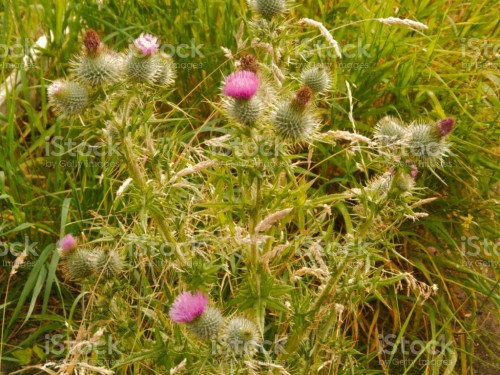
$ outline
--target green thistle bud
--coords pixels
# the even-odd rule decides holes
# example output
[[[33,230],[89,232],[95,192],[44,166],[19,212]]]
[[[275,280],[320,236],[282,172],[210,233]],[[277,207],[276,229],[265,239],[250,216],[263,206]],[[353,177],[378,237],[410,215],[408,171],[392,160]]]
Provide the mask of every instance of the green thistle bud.
[[[398,142],[402,140],[405,134],[405,129],[402,124],[399,120],[395,118],[390,116],[386,116],[379,121],[376,126],[375,131],[375,138],[380,145],[384,146],[388,146]]]
[[[94,262],[95,266],[95,270],[98,275],[102,275],[106,279],[111,279],[119,275],[123,268],[123,262],[118,252],[114,251],[110,251],[100,250],[96,255]]]
[[[415,180],[410,174],[406,173],[398,173],[394,178],[394,186],[398,189],[403,192],[411,192],[415,187]]]
[[[156,70],[154,74],[153,81],[154,84],[167,87],[172,85],[175,81],[176,75],[176,69],[171,56],[162,52],[154,56],[156,60]]]
[[[121,56],[111,51],[108,51],[103,48],[99,48],[94,55],[87,51],[79,56],[71,62],[71,73],[77,81],[93,87],[111,84],[118,82],[122,76],[122,67],[123,65]]]
[[[446,141],[446,137],[442,137],[437,127],[426,123],[412,123],[406,130],[405,139],[404,137],[405,143],[409,150],[409,156],[426,162],[434,160],[441,161],[448,154],[449,150],[448,142]]]
[[[321,93],[326,91],[330,88],[331,82],[328,72],[324,69],[320,67],[315,66],[305,70],[301,75],[301,81],[304,85],[308,87],[315,93]]]
[[[146,56],[136,52],[135,49],[131,49],[126,59],[125,65],[125,69],[126,75],[131,81],[138,83],[153,83],[160,69],[158,61],[155,55],[146,55]]]
[[[218,336],[220,330],[223,323],[223,319],[221,313],[217,308],[211,307],[207,307],[204,312],[193,320],[186,323],[188,328],[194,335],[200,339],[205,340],[209,340],[214,338]]]
[[[106,124],[106,128],[104,129],[104,133],[110,145],[111,144],[120,143],[122,139],[120,132],[120,131],[116,125],[116,124],[109,120]]]
[[[56,112],[64,115],[71,116],[81,114],[87,106],[88,102],[88,93],[86,89],[78,83],[69,81],[57,80],[48,87],[49,104],[54,108]]]
[[[225,339],[229,350],[237,356],[246,355],[252,356],[257,350],[260,339],[260,335],[256,326],[255,323],[245,318],[237,317],[230,320],[225,330]]]
[[[284,13],[286,9],[286,0],[249,0],[250,6],[258,13],[266,19],[270,19],[275,16]]]
[[[312,114],[303,108],[297,105],[299,103],[295,100],[290,103],[280,103],[274,112],[272,118],[272,122],[276,132],[281,138],[295,142],[300,142],[308,139],[316,129],[318,124]]]
[[[234,120],[241,123],[245,125],[251,125],[255,123],[261,115],[263,108],[261,100],[256,96],[255,96],[250,99],[228,99],[226,103],[227,108],[230,115]]]
[[[92,249],[81,247],[74,250],[70,252],[64,253],[63,260],[63,266],[64,272],[67,278],[71,280],[82,280],[91,277],[95,272],[95,262],[96,254]]]

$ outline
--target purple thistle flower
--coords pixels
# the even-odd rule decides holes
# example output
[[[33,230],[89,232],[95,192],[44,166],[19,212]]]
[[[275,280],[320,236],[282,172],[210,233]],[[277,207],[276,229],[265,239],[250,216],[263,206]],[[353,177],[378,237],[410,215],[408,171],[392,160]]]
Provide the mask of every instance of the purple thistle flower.
[[[193,321],[196,318],[204,313],[208,303],[208,297],[200,291],[196,291],[194,294],[190,292],[184,292],[177,296],[170,310],[169,314],[173,321],[177,323],[185,323]]]
[[[410,166],[411,170],[411,172],[410,173],[413,178],[416,178],[418,174],[418,169],[417,165],[414,164]]]
[[[158,39],[158,38],[152,35],[142,33],[134,42],[135,47],[145,56],[149,56],[156,52],[157,51],[159,46]]]
[[[437,128],[441,137],[444,137],[451,133],[454,127],[455,122],[455,118],[447,118],[440,120],[437,124]]]
[[[259,86],[259,82],[258,77],[254,72],[242,70],[243,71],[238,71],[231,74],[226,78],[225,85],[223,91],[225,95],[237,99],[251,99],[255,94]]]
[[[76,248],[77,244],[77,242],[75,238],[70,234],[66,234],[60,242],[60,247],[64,253],[72,250]]]

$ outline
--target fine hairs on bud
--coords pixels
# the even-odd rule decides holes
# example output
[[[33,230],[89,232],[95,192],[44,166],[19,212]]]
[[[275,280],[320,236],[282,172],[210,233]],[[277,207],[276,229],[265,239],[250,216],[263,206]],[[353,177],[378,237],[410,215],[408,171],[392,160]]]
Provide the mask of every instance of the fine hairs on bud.
[[[69,280],[78,281],[86,279],[94,275],[96,269],[95,266],[95,260],[96,254],[92,249],[85,247],[79,247],[70,252],[66,252],[62,255],[63,265],[63,269],[66,276]]]
[[[62,114],[68,116],[72,116],[80,114],[84,111],[88,104],[88,92],[84,87],[76,82],[57,80],[50,85],[47,91],[48,93],[49,103],[55,110],[58,114]]]
[[[409,157],[419,159],[424,162],[432,161],[433,160],[440,161],[449,153],[449,146],[446,137],[442,137],[439,128],[434,125],[429,124],[425,122],[414,122],[407,128],[404,140],[408,150]]]
[[[237,356],[253,356],[257,351],[260,339],[260,335],[254,322],[242,317],[234,317],[228,323],[225,332],[224,337],[229,350]]]
[[[300,142],[308,140],[318,125],[313,115],[302,107],[297,106],[296,100],[292,100],[292,102],[285,102],[279,103],[272,116],[272,122],[275,132],[282,138],[294,142]]]
[[[390,116],[386,116],[379,121],[376,126],[375,131],[375,138],[380,146],[388,146],[396,143],[401,141],[404,136],[406,131],[403,125],[399,120],[395,118]]]
[[[394,178],[393,183],[397,189],[398,189],[403,192],[411,192],[415,187],[415,180],[410,174],[406,173],[398,173]]]
[[[227,106],[229,114],[234,120],[245,125],[253,125],[258,119],[262,113],[263,107],[261,100],[256,96],[255,96],[248,100],[244,99],[232,99],[227,101]]]
[[[159,52],[155,57],[156,61],[156,70],[153,79],[153,83],[157,85],[167,87],[173,85],[175,81],[176,77],[176,68],[171,56],[163,52]]]
[[[131,46],[127,56],[125,66],[127,77],[131,80],[137,83],[155,83],[155,79],[161,72],[163,65],[157,57],[157,53],[159,46],[158,38],[149,34],[141,34],[134,42]]]
[[[94,263],[95,265],[95,270],[98,275],[102,275],[106,279],[111,279],[119,275],[123,268],[123,262],[120,255],[117,251],[112,250],[108,251],[101,249],[96,254]]]
[[[301,81],[304,85],[308,87],[315,93],[321,93],[326,91],[330,88],[331,82],[328,72],[324,69],[318,66],[314,66],[309,68],[302,72],[301,77]]]
[[[249,0],[249,3],[252,8],[263,17],[267,19],[270,19],[275,16],[284,13],[286,9],[286,0]]]
[[[190,332],[197,337],[202,340],[209,340],[217,337],[219,333],[223,323],[223,318],[221,312],[217,308],[211,307],[207,307],[203,313],[190,322],[187,322],[187,326]]]

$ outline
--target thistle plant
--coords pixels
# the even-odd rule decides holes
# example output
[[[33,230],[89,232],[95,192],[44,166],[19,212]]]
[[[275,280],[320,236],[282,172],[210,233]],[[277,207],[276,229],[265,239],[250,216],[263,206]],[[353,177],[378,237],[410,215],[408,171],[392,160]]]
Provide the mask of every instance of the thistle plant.
[[[116,311],[130,319],[108,325],[130,351],[119,364],[145,357],[145,366],[173,373],[185,364],[189,373],[239,373],[274,369],[288,372],[319,373],[333,357],[348,373],[366,353],[358,354],[359,331],[367,329],[367,341],[361,345],[375,358],[372,327],[387,329],[374,318],[370,326],[359,311],[400,311],[399,298],[387,303],[387,295],[402,295],[424,307],[436,293],[435,273],[413,276],[399,237],[408,225],[425,218],[426,173],[451,153],[450,135],[456,122],[450,118],[438,121],[422,120],[406,123],[393,117],[358,119],[349,84],[344,87],[333,79],[334,71],[313,61],[298,65],[291,56],[304,26],[314,26],[334,49],[337,45],[329,31],[317,21],[285,19],[288,2],[252,0],[250,4],[257,17],[238,34],[237,51],[224,50],[232,66],[223,66],[221,96],[213,95],[209,103],[215,110],[205,123],[196,125],[196,111],[169,102],[161,90],[174,84],[175,70],[172,58],[159,50],[159,37],[142,33],[122,56],[104,46],[94,31],[85,33],[83,52],[73,61],[69,81],[56,81],[48,89],[51,104],[75,126],[75,114],[85,126],[82,137],[104,137],[108,148],[118,144],[119,157],[105,155],[104,160],[117,160],[117,167],[103,169],[103,175],[111,175],[109,214],[97,217],[87,232],[114,247],[81,245],[69,235],[60,242],[61,263],[71,279],[96,281],[93,293],[106,300],[97,280],[115,281],[113,287],[125,292],[114,297],[113,311],[99,312],[104,322]],[[214,303],[224,307],[224,315],[201,290],[210,290]],[[263,346],[266,340],[274,340],[274,353]],[[222,356],[214,351],[221,342],[226,346]],[[97,100],[83,102],[83,91]],[[344,111],[335,118],[331,116],[340,106]],[[185,326],[189,334],[183,334],[176,324]],[[172,294],[176,296],[171,306],[166,302]],[[339,176],[348,169],[349,179]],[[286,337],[282,348],[278,338]],[[282,369],[273,363],[286,363]]]

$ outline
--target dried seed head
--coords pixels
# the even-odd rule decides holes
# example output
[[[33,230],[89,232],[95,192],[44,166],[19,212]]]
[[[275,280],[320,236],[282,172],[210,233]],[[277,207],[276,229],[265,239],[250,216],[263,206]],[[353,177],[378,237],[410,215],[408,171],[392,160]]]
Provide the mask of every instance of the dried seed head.
[[[301,108],[305,108],[307,104],[311,101],[313,95],[313,91],[307,86],[305,86],[300,89],[297,92],[293,100],[293,104],[298,107]]]
[[[92,56],[95,56],[98,52],[101,45],[100,37],[96,31],[92,29],[88,29],[90,30],[87,30],[84,36],[83,43],[85,47],[88,54]]]
[[[450,134],[454,127],[455,123],[455,119],[453,118],[446,118],[439,121],[438,122],[436,126],[439,133],[441,137],[444,137]]]
[[[251,71],[252,72],[257,73],[259,69],[259,65],[257,60],[254,55],[250,54],[247,54],[240,59],[240,64],[241,70]]]

